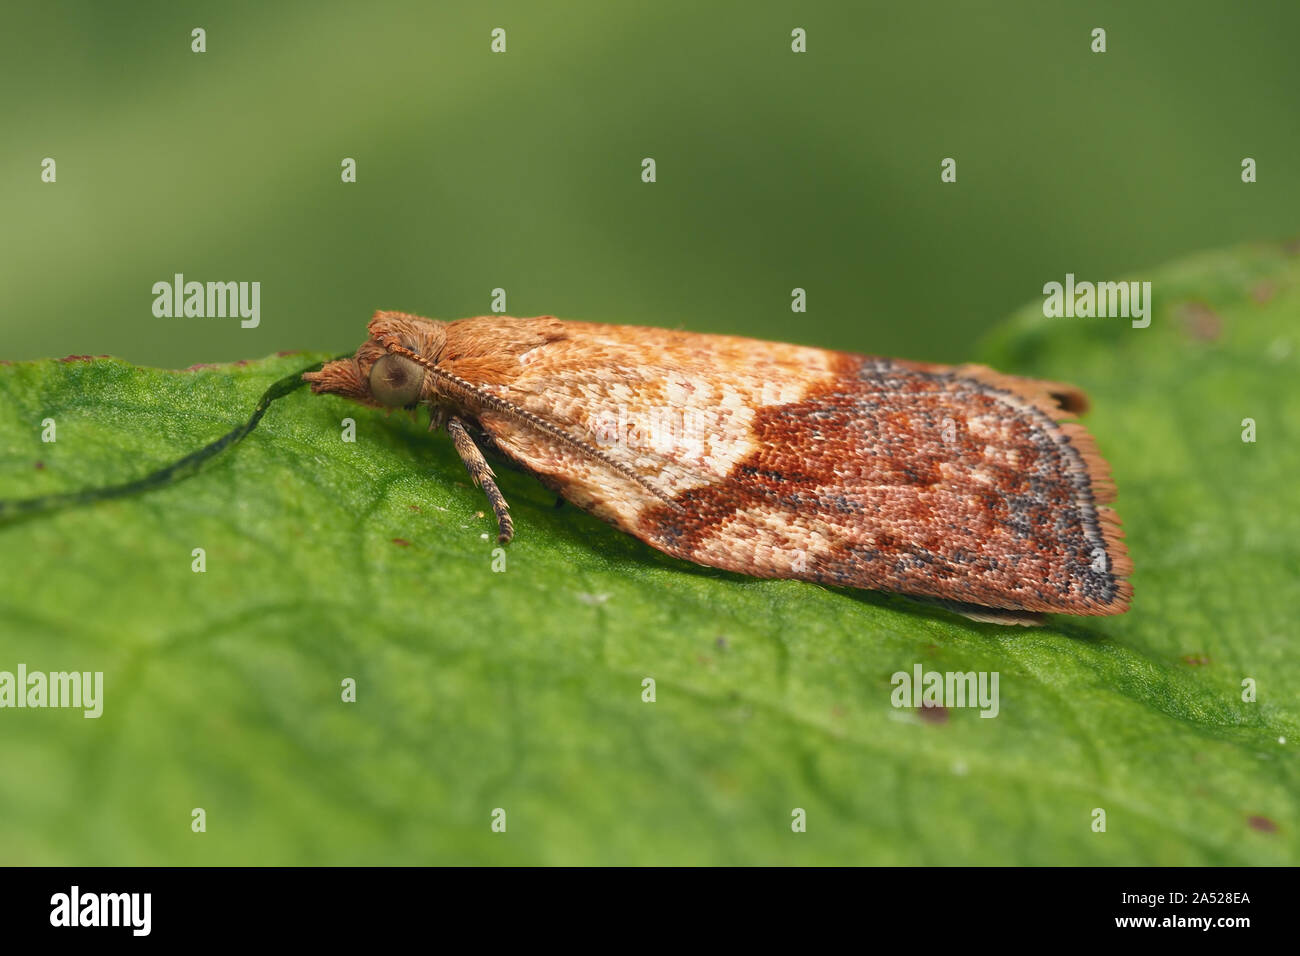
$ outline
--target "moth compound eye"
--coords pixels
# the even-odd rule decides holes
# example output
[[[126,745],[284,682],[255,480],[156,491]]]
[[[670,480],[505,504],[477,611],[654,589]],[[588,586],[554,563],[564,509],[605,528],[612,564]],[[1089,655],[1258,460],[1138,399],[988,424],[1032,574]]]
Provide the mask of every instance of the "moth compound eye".
[[[375,400],[388,407],[401,407],[414,404],[420,397],[425,371],[421,366],[402,355],[388,354],[378,359],[371,368],[369,379],[370,390]]]

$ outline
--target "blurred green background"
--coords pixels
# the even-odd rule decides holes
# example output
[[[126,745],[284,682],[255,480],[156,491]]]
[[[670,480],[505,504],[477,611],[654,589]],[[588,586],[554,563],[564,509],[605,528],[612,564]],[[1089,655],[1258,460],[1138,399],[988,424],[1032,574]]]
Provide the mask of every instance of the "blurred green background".
[[[1187,251],[1294,234],[1298,201],[1300,4],[1286,3],[684,3],[8,3],[0,43],[0,308],[4,359],[102,352],[168,368],[301,349],[339,350],[357,345],[370,312],[387,307],[447,318],[489,312],[491,289],[506,288],[508,311],[738,333],[942,361],[964,361],[981,332],[1069,271],[1094,280],[1134,274]],[[178,272],[197,280],[261,280],[262,326],[247,331],[229,319],[155,319],[150,287]],[[790,289],[808,289],[809,314],[791,319]],[[1240,183],[1242,157],[1259,161],[1259,182]],[[507,29],[508,52],[489,53],[490,29]],[[1108,29],[1108,53],[1090,53],[1090,30]],[[958,183],[940,183],[940,159],[958,160]],[[358,183],[340,183],[341,158],[357,159]],[[808,53],[790,53],[790,30],[807,29]],[[207,53],[190,52],[192,27],[207,29]],[[40,182],[40,161],[56,158],[58,183]],[[656,158],[658,182],[641,183],[640,160]]]

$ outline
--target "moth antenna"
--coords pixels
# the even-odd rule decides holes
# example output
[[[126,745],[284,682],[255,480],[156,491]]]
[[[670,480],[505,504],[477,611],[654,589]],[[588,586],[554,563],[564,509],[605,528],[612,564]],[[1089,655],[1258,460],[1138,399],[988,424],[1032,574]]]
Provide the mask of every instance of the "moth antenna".
[[[214,441],[170,464],[131,481],[115,485],[90,487],[79,491],[56,493],[29,499],[0,501],[0,522],[28,515],[129,496],[177,482],[200,472],[209,460],[242,440],[255,429],[270,405],[310,381],[306,376],[316,373],[328,363],[350,358],[345,355],[316,364],[278,380],[266,389],[248,420]]]
[[[682,506],[628,466],[617,461],[597,448],[537,415],[448,372],[418,353],[399,345],[384,345],[390,352],[402,355],[420,365],[453,392],[485,407],[525,422],[563,445],[604,464],[626,478],[636,483],[677,511],[685,511]]]

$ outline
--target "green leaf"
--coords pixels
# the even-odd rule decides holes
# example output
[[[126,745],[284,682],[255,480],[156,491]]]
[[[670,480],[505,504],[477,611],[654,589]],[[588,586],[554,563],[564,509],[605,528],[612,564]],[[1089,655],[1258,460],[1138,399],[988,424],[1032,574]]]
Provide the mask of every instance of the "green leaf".
[[[1156,306],[1149,329],[1118,319],[1048,319],[1032,304],[992,338],[983,359],[1004,371],[1077,382],[1095,401],[1087,422],[1113,467],[1135,571],[1133,610],[1115,619],[1056,618],[1038,630],[981,625],[895,597],[742,577],[674,561],[555,500],[528,476],[498,469],[519,530],[498,574],[491,514],[445,438],[407,420],[299,391],[273,405],[258,430],[195,477],[147,494],[0,525],[0,671],[104,671],[103,716],[53,709],[0,709],[0,846],[5,864],[642,863],[1278,864],[1300,862],[1296,610],[1300,605],[1300,392],[1295,383],[1300,314],[1300,261],[1294,248],[1250,247],[1201,257],[1150,273]],[[176,373],[133,367],[116,360],[48,361],[0,366],[0,498],[19,498],[129,480],[184,455],[242,422],[268,384],[322,356],[302,354]],[[891,674],[924,670],[999,673],[1000,711],[994,720],[971,708],[919,713],[891,706]],[[793,809],[807,811],[807,833],[791,832]],[[507,832],[491,832],[493,809],[506,810]],[[356,419],[356,442],[341,441],[343,418]],[[356,679],[356,703],[341,701],[343,679]],[[191,811],[206,811],[206,833],[191,832]],[[57,442],[40,441],[45,418],[56,421]],[[1244,418],[1256,421],[1257,442],[1242,442]],[[1094,807],[1106,810],[1106,832],[1092,831]],[[642,702],[644,678],[656,680],[655,703]],[[206,572],[192,571],[193,549],[205,549]],[[1245,679],[1257,683],[1257,701],[1242,700]]]

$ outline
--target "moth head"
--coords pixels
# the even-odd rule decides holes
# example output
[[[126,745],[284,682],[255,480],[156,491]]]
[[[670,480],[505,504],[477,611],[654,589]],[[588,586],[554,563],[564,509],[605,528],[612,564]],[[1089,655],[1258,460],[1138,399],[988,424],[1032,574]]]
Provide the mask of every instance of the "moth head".
[[[314,394],[337,394],[373,407],[390,408],[411,407],[429,398],[427,371],[421,364],[394,349],[409,350],[426,361],[435,363],[445,341],[442,323],[400,313],[378,312],[369,324],[370,338],[359,348],[354,356],[325,363],[320,371],[303,374]]]

